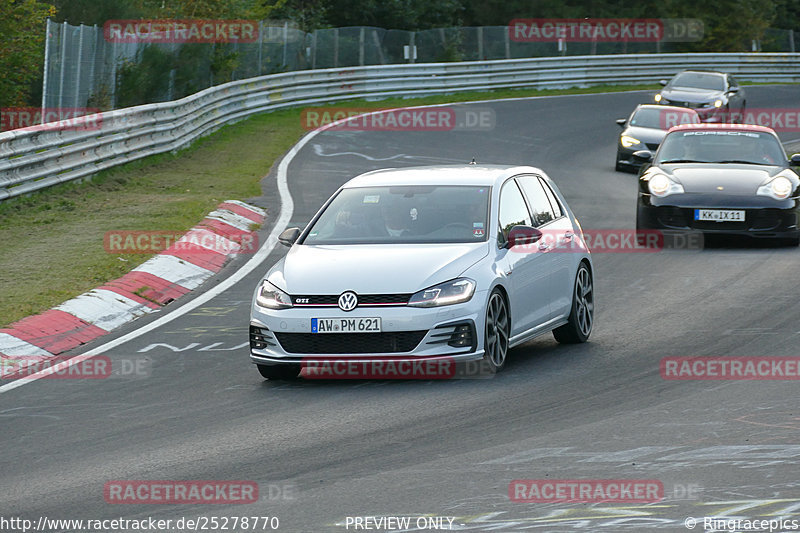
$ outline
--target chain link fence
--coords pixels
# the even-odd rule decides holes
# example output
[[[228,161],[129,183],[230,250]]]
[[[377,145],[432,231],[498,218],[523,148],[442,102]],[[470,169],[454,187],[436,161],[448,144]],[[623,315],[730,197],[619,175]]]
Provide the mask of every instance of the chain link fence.
[[[349,27],[317,30],[308,34],[285,23],[260,22],[257,42],[249,43],[183,43],[111,42],[104,38],[103,28],[48,21],[42,107],[51,109],[82,108],[106,110],[179,99],[209,87],[230,81],[287,71],[389,64],[526,58],[555,56],[636,53],[668,53],[678,51],[674,42],[519,42],[510,38],[508,26],[441,28],[415,32],[368,27]],[[767,30],[763,40],[752,42],[752,51],[775,52],[795,52],[795,35],[792,30]]]

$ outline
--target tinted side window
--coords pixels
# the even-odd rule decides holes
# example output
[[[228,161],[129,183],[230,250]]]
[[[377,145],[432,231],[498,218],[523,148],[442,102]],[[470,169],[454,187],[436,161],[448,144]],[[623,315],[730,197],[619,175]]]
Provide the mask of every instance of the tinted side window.
[[[556,219],[565,215],[554,193],[548,184],[541,178],[539,178],[543,188],[547,195],[553,210]]]
[[[509,180],[503,186],[500,193],[499,214],[499,225],[504,240],[511,228],[516,225],[531,225],[530,215],[524,199],[519,189],[514,180]]]
[[[533,226],[538,227],[551,221],[556,218],[546,193],[537,176],[523,176],[517,178],[529,201],[533,220]]]

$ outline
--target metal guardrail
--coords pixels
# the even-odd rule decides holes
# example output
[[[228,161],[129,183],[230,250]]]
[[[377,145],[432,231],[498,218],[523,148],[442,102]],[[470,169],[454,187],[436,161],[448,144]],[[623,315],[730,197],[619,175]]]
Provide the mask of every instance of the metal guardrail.
[[[257,114],[283,108],[370,97],[410,96],[505,88],[559,88],[605,84],[626,84],[654,82],[687,68],[727,71],[741,80],[763,82],[800,82],[800,53],[747,53],[721,54],[684,54],[585,56],[468,62],[373,66],[292,72],[237,81],[210,88],[179,100],[110,111],[97,115],[99,128],[92,130],[67,129],[68,121],[0,133],[0,201],[65,182],[88,177],[102,170],[151,155],[177,150],[223,126]]]

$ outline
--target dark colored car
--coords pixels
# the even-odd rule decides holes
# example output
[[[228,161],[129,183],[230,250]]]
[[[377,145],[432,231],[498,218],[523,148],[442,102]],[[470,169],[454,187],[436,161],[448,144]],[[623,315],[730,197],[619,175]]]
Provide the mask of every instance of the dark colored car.
[[[655,97],[655,102],[659,104],[691,108],[696,110],[702,122],[729,123],[741,123],[744,118],[746,103],[746,96],[744,90],[733,77],[725,73],[709,71],[696,71],[686,70],[677,74],[669,81],[662,79],[660,83],[665,86]]]
[[[694,110],[680,107],[642,104],[637,106],[628,119],[620,119],[616,121],[623,129],[619,138],[615,163],[615,170],[620,171],[626,170],[635,171],[641,167],[642,161],[632,157],[633,153],[642,150],[648,150],[655,151],[670,128],[674,125],[699,123],[700,119]]]
[[[664,230],[666,234],[692,232],[707,234],[731,234],[780,239],[788,244],[797,245],[800,234],[798,227],[800,179],[792,167],[800,165],[800,154],[795,154],[789,161],[775,131],[762,126],[726,124],[677,125],[669,130],[655,155],[648,151],[637,152],[635,156],[645,161],[639,180],[637,216],[637,230],[653,229]]]

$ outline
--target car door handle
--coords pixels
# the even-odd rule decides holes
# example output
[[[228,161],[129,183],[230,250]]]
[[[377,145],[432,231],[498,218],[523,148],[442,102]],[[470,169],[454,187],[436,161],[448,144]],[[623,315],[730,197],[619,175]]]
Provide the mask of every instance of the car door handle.
[[[546,243],[539,243],[538,248],[540,251],[544,251],[550,248],[550,245]]]
[[[564,237],[567,240],[571,240],[574,235],[574,233],[573,232],[568,230],[568,231],[565,232]]]

